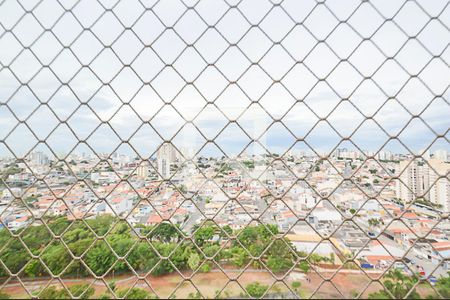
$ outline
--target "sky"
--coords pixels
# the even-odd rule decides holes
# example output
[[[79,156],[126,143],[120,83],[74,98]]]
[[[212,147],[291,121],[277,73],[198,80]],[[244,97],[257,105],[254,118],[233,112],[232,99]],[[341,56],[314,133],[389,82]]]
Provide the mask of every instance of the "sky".
[[[329,152],[338,145],[351,147],[349,142],[342,142],[342,138],[349,137],[354,144],[365,150],[421,153],[423,149],[448,149],[450,105],[450,68],[450,6],[447,1],[433,0],[410,1],[378,0],[367,2],[348,0],[319,1],[217,0],[141,0],[22,1],[4,0],[0,2],[0,154],[11,152],[21,158],[43,141],[36,149],[62,154],[87,148],[76,143],[85,141],[93,151],[111,153],[116,150],[148,156],[165,141],[172,141],[178,149],[196,153],[208,142],[201,153],[234,156],[246,149],[251,153],[264,149],[281,154],[289,149],[300,151],[311,148],[318,152]],[[388,137],[399,137],[390,143]]]

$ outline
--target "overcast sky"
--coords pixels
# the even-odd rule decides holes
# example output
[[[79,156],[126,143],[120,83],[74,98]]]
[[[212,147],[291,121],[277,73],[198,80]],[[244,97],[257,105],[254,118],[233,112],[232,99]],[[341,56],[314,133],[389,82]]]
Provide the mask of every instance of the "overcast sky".
[[[56,153],[69,153],[80,140],[85,140],[95,151],[111,153],[123,141],[129,141],[134,150],[123,144],[120,151],[148,156],[165,140],[172,140],[177,147],[196,152],[210,139],[217,143],[204,147],[203,154],[236,155],[255,138],[269,151],[282,153],[293,146],[294,151],[312,147],[319,152],[330,151],[346,136],[362,149],[378,151],[390,137],[399,135],[399,140],[388,143],[383,149],[403,153],[408,149],[417,153],[431,145],[431,149],[448,148],[450,61],[450,5],[444,0],[403,1],[381,0],[366,2],[347,0],[322,1],[292,0],[279,1],[253,0],[233,1],[211,0],[191,1],[187,0],[65,1],[0,1],[0,139],[18,156],[26,155],[42,139]],[[247,153],[260,151],[260,144],[248,147]],[[4,155],[8,150],[0,142],[0,153]],[[340,146],[352,147],[348,141]],[[87,151],[81,145],[76,151]],[[445,137],[436,140],[436,134]]]

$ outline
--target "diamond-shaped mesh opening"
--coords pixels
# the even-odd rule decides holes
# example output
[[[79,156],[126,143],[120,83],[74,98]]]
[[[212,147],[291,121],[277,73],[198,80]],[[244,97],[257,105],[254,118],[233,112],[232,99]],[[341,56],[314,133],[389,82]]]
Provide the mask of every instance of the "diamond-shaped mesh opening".
[[[0,0],[0,298],[132,298],[449,298],[450,243],[449,54],[449,1],[406,0],[402,1],[191,0],[41,1]]]

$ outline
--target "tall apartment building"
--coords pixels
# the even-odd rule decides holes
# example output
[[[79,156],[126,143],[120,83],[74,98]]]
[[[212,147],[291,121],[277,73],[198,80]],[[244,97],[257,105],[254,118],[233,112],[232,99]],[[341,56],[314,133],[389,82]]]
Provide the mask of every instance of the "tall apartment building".
[[[48,156],[44,153],[40,151],[34,151],[29,155],[31,163],[38,166],[47,165],[49,164],[49,160]]]
[[[170,168],[172,164],[176,161],[177,157],[176,149],[174,148],[172,144],[168,143],[164,143],[158,150],[157,155],[158,168],[158,172],[162,180],[163,179],[169,179],[171,175]]]
[[[448,161],[448,153],[447,151],[442,149],[439,149],[434,152],[434,158],[440,160],[444,161],[444,162]]]
[[[430,181],[432,185],[429,192],[429,200],[433,203],[441,205],[444,212],[450,212],[450,173],[450,164],[442,160],[436,159],[431,159],[429,163],[431,167],[428,167],[429,171]],[[445,175],[447,177],[441,177]]]
[[[149,173],[149,163],[147,162],[143,162],[142,164],[137,167],[136,171],[137,175],[139,178],[144,179],[148,177]]]
[[[397,179],[396,186],[396,196],[406,202],[410,202],[422,197],[431,202],[442,207],[443,212],[450,212],[450,181],[448,178],[448,173],[450,170],[450,164],[438,159],[430,159],[426,163],[414,161],[409,164],[409,161],[402,161],[399,163],[398,170],[404,170],[400,177],[401,181]],[[438,177],[447,175],[447,177],[440,178]]]

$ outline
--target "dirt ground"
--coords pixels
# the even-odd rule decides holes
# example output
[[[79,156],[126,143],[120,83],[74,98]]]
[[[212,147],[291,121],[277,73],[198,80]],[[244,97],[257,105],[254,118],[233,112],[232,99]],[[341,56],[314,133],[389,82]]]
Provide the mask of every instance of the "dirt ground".
[[[256,281],[266,285],[273,286],[271,292],[276,293],[288,291],[286,284],[290,286],[293,281],[301,281],[301,286],[298,290],[300,298],[315,298],[319,299],[340,298],[351,298],[356,296],[360,291],[368,286],[362,297],[366,298],[369,293],[378,291],[382,286],[374,284],[369,285],[370,281],[364,274],[352,274],[340,273],[335,275],[329,282],[325,281],[316,273],[310,273],[305,275],[298,273],[295,277],[287,276],[283,282],[277,282],[268,271],[246,271],[242,274],[237,271],[227,271],[226,275],[218,270],[208,273],[199,273],[193,276],[191,280],[183,280],[180,274],[172,274],[158,277],[148,276],[147,280],[150,286],[144,281],[137,281],[137,278],[129,275],[122,275],[106,279],[107,283],[115,280],[117,289],[128,289],[133,286],[146,289],[150,292],[154,290],[160,298],[166,298],[172,295],[180,299],[187,298],[190,293],[196,293],[197,289],[206,298],[214,298],[220,290],[221,298],[239,297],[243,290],[248,284]],[[94,297],[101,295],[107,290],[104,282],[91,279],[72,279],[63,280],[68,287],[75,284],[86,283],[92,283],[95,290]],[[30,298],[18,281],[9,281],[2,290],[13,298]],[[24,281],[25,285],[30,292],[37,291],[49,281],[37,279],[33,281]],[[431,293],[430,287],[422,286],[418,290],[423,296]],[[331,278],[332,273],[320,273],[324,278]],[[51,284],[61,288],[61,284],[57,281],[53,280]],[[185,272],[184,276],[189,277],[190,274]]]

